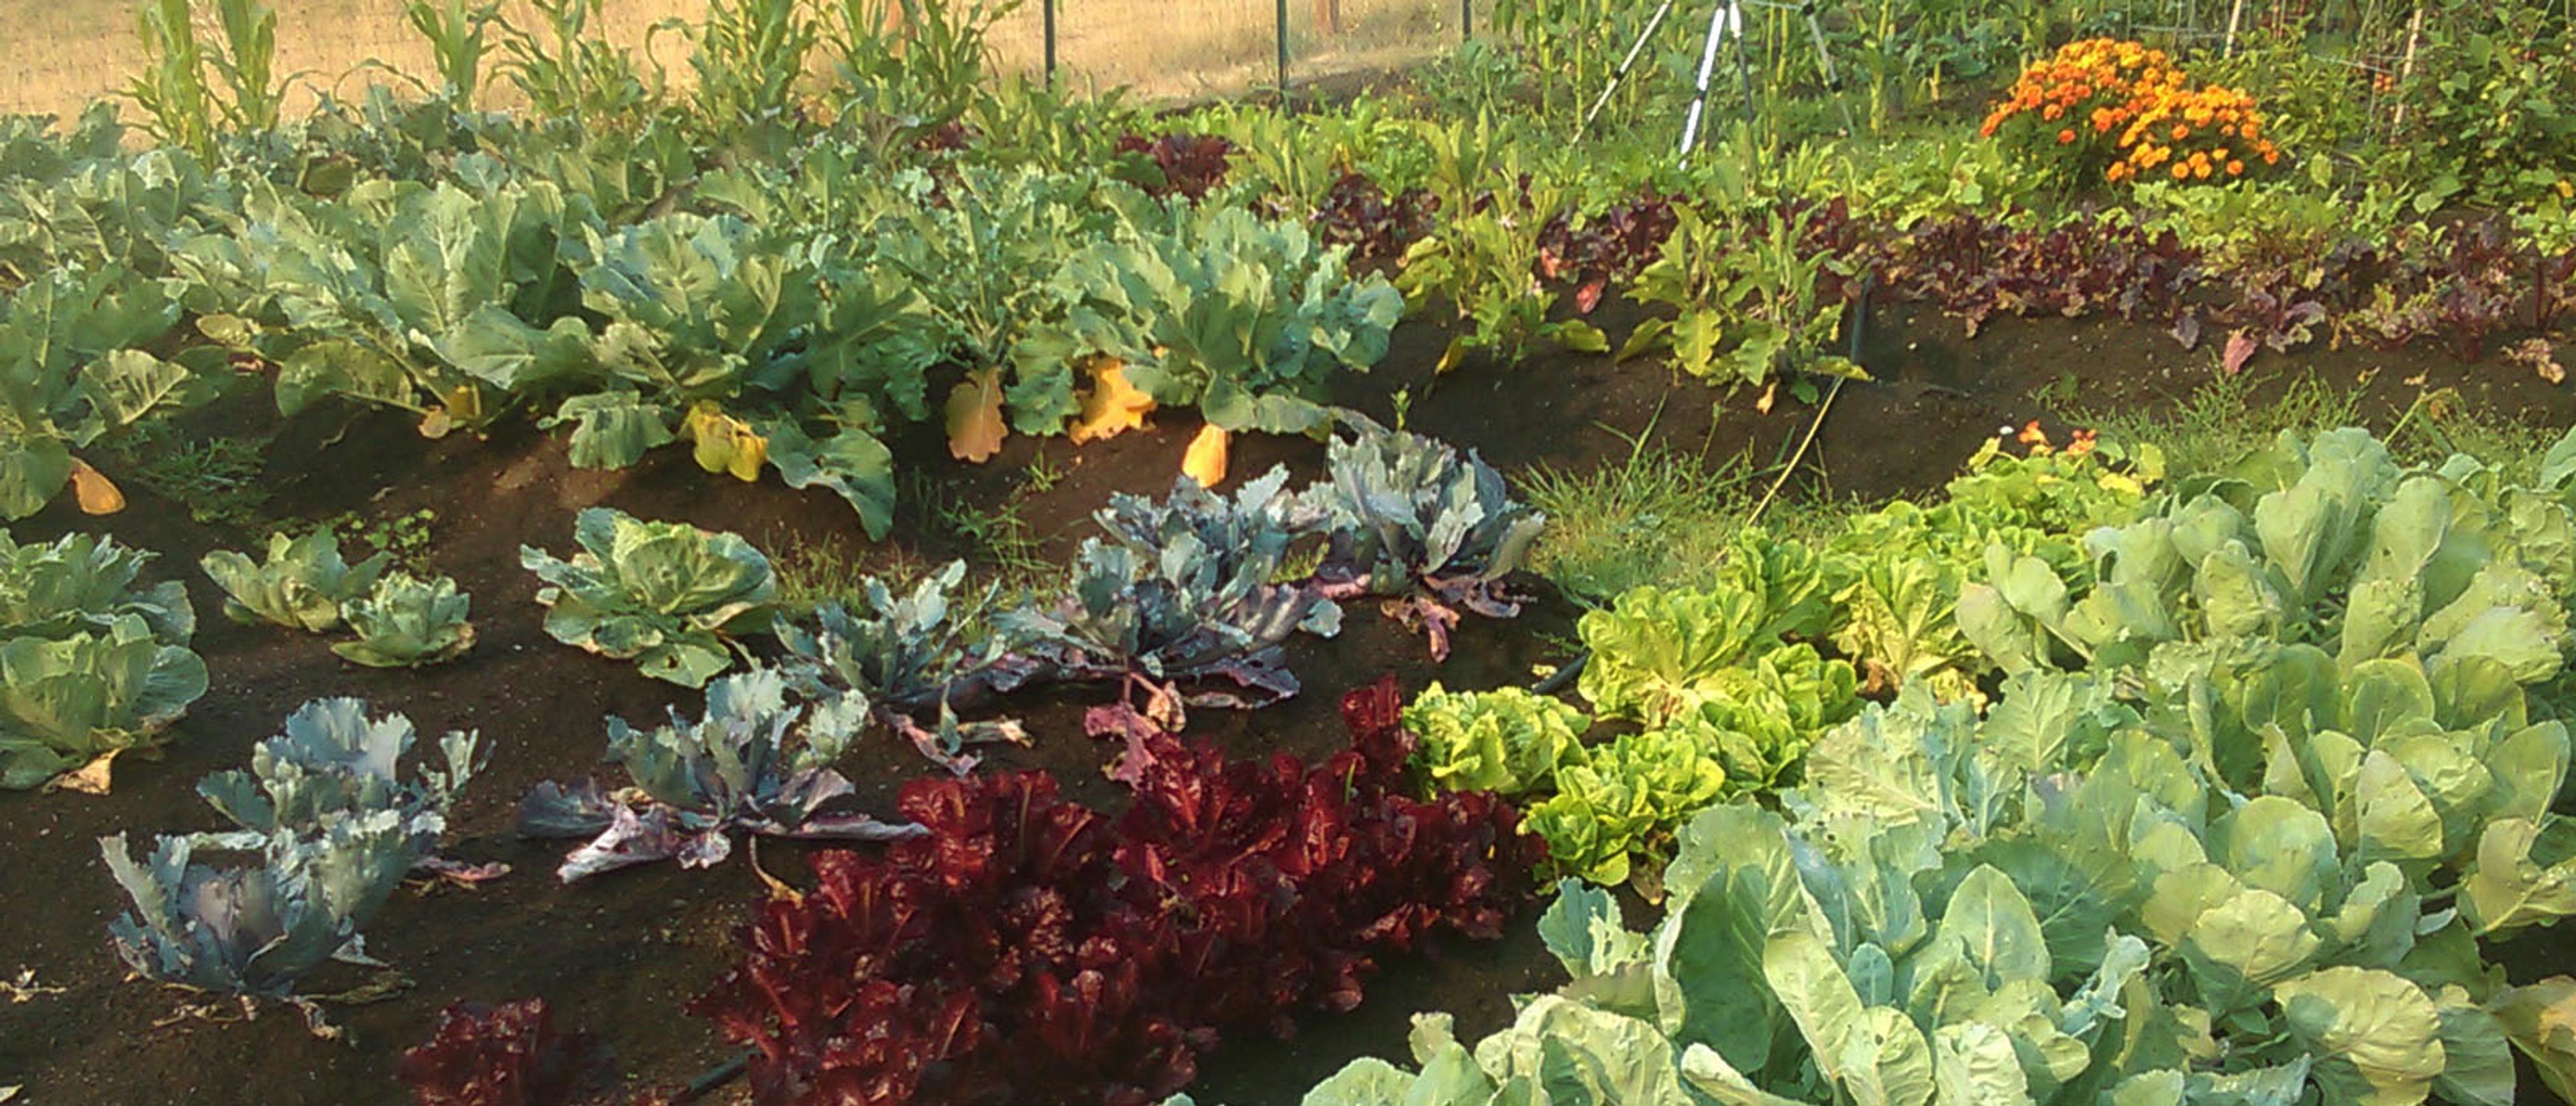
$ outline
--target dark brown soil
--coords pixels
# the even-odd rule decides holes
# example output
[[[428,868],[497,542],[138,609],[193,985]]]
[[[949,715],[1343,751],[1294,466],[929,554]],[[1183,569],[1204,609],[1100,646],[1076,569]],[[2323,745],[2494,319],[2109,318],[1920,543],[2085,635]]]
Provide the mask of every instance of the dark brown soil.
[[[731,1051],[679,1008],[732,960],[729,932],[763,890],[745,855],[709,872],[652,865],[564,888],[550,876],[562,845],[518,842],[508,831],[514,802],[532,783],[593,772],[604,746],[603,715],[648,719],[698,697],[547,639],[517,550],[524,542],[567,553],[573,513],[593,504],[747,534],[777,553],[800,545],[842,549],[872,564],[985,555],[923,508],[924,490],[969,509],[1015,501],[1052,558],[1068,554],[1109,492],[1166,490],[1195,421],[1181,419],[1082,450],[1042,443],[1057,479],[1034,491],[1027,472],[1041,444],[1017,438],[991,466],[960,467],[922,433],[897,444],[912,483],[893,539],[871,548],[837,500],[705,475],[674,450],[620,474],[569,469],[562,442],[525,430],[425,443],[397,418],[315,414],[287,429],[268,458],[280,518],[436,509],[432,565],[471,591],[482,641],[460,662],[415,673],[362,670],[337,661],[321,638],[226,623],[195,559],[217,545],[245,547],[259,536],[212,532],[127,482],[133,508],[101,521],[52,512],[17,528],[22,540],[90,527],[161,553],[160,571],[188,582],[203,622],[197,643],[215,679],[161,760],[120,763],[113,796],[0,793],[0,981],[28,967],[47,992],[0,1005],[0,1086],[24,1083],[26,1103],[269,1105],[398,1103],[391,1065],[450,1001],[548,997],[568,1023],[595,1028],[639,1081],[671,1089],[726,1060]],[[123,978],[102,927],[125,903],[99,862],[93,839],[213,828],[193,781],[235,765],[298,704],[323,695],[357,695],[430,731],[477,728],[496,752],[456,813],[453,854],[514,864],[514,875],[476,891],[424,886],[402,893],[369,930],[369,951],[399,967],[412,986],[385,1002],[333,1008],[346,1040],[318,1041],[282,1009],[241,1024],[175,1016],[189,996]],[[2037,396],[2067,379],[2089,407],[2156,407],[2187,393],[2211,362],[2148,329],[2095,321],[1999,321],[1970,343],[1950,319],[1899,307],[1877,313],[1863,359],[1880,380],[1843,389],[1802,469],[1812,489],[1884,498],[1934,489],[1996,429],[2047,416]],[[1431,378],[1443,328],[1413,323],[1379,372],[1351,380],[1346,401],[1384,420],[1404,390],[1411,427],[1478,450],[1509,472],[1540,465],[1579,470],[1625,459],[1636,436],[1704,457],[1781,458],[1808,429],[1814,410],[1785,397],[1770,414],[1654,367],[1579,356]],[[1512,994],[1546,989],[1559,974],[1523,919],[1494,945],[1451,944],[1385,963],[1359,1012],[1314,1020],[1291,1042],[1242,1037],[1214,1057],[1195,1092],[1201,1102],[1282,1105],[1356,1054],[1401,1055],[1407,1019],[1418,1010],[1452,1010],[1471,1039],[1506,1022]],[[1461,688],[1530,681],[1534,665],[1562,661],[1574,611],[1548,598],[1515,623],[1470,623],[1446,666],[1429,664],[1419,639],[1360,607],[1339,641],[1300,641],[1290,656],[1308,694],[1253,716],[1199,711],[1192,721],[1235,753],[1318,753],[1339,742],[1338,693],[1393,670],[1410,691],[1435,678]],[[2259,359],[2257,372],[2312,371],[2402,408],[2417,393],[2411,375],[2553,428],[2576,420],[2576,396],[2494,363],[2459,367],[2438,354],[2376,355],[2326,351]],[[1038,744],[994,757],[995,764],[1051,768],[1087,801],[1117,801],[1074,717],[1105,691],[1072,688],[1002,704],[1031,723]],[[890,738],[842,764],[873,810],[928,765]],[[1322,451],[1308,440],[1239,442],[1237,475],[1282,462],[1312,474]],[[761,847],[762,867],[790,881],[802,874],[797,848]],[[363,983],[355,969],[318,989]]]

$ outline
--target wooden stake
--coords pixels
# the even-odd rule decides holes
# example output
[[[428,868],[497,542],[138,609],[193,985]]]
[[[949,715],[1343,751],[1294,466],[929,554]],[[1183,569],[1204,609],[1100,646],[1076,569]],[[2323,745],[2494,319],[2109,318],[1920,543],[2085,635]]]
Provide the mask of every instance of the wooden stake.
[[[2233,0],[2224,43],[2222,56],[2232,58],[2244,8],[2244,0]]]
[[[2406,110],[2406,85],[2411,76],[2415,64],[2425,12],[2425,4],[2419,0],[2411,16],[2407,42],[2401,65],[2397,92],[2398,98],[2392,121],[2392,134],[2402,129]]]

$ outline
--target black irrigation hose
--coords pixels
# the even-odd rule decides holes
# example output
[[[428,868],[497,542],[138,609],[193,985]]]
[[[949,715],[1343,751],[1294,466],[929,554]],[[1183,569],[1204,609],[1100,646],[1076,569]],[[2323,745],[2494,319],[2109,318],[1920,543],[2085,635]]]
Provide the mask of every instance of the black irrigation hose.
[[[1849,316],[1848,359],[1856,366],[1859,362],[1865,332],[1869,298],[1876,285],[1876,273],[1872,272],[1865,275],[1856,301]],[[1591,658],[1593,652],[1587,648],[1578,651],[1568,663],[1530,686],[1533,694],[1550,695],[1563,689],[1577,677]],[[1819,411],[1815,426],[1819,428],[1829,408]],[[1809,439],[1813,438],[1815,429],[1811,427]],[[1838,377],[1837,388],[1842,381]],[[1795,457],[1790,462],[1794,467]]]

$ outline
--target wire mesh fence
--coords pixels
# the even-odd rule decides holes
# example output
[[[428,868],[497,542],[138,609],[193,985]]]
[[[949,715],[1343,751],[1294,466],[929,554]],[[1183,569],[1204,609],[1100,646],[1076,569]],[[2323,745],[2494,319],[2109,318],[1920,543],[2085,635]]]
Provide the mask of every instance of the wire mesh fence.
[[[1145,100],[1179,100],[1220,95],[1410,64],[1460,41],[1466,11],[1457,0],[1145,0],[1029,0],[994,26],[990,38],[1000,72],[1038,73],[1052,56],[1058,77],[1078,88],[1126,87]],[[15,0],[0,39],[0,113],[75,115],[94,99],[117,96],[147,61],[136,28],[136,0]],[[404,0],[268,0],[278,14],[278,72],[296,74],[286,111],[306,111],[324,94],[351,99],[370,83],[408,84],[433,72],[431,46],[404,18]],[[608,0],[592,32],[678,84],[688,80],[688,40],[668,27],[704,19],[708,0]],[[519,26],[535,26],[527,0],[505,0],[501,16]],[[199,20],[211,35],[211,13]]]

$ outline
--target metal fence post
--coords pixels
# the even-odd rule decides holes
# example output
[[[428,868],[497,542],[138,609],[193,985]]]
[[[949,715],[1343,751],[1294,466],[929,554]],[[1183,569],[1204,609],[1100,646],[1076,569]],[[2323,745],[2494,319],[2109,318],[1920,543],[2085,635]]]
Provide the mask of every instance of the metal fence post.
[[[1288,0],[1276,0],[1276,26],[1277,30],[1276,55],[1277,86],[1284,98],[1287,87],[1287,74],[1289,59],[1288,32]]]
[[[1472,38],[1472,10],[1473,0],[1460,0],[1461,30],[1461,39],[1462,43]]]
[[[1047,82],[1051,88],[1056,78],[1058,63],[1056,0],[1041,0],[1043,31],[1044,70]]]

